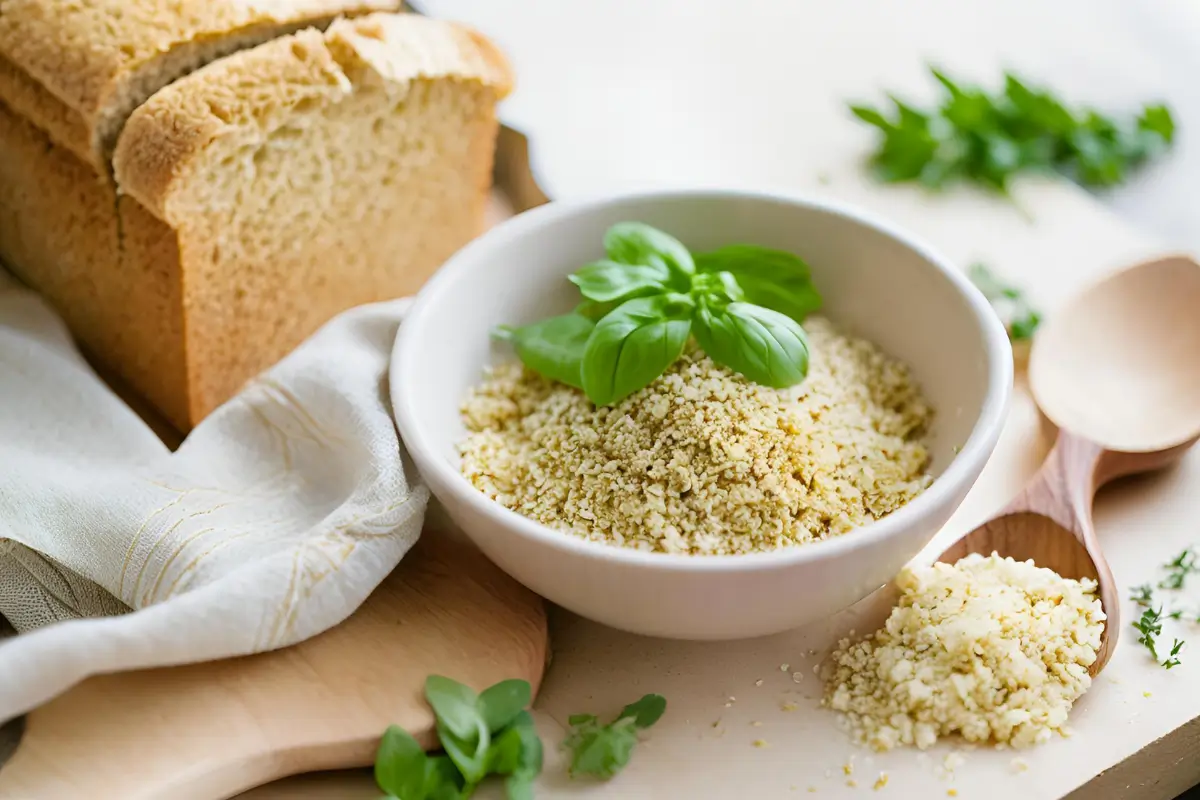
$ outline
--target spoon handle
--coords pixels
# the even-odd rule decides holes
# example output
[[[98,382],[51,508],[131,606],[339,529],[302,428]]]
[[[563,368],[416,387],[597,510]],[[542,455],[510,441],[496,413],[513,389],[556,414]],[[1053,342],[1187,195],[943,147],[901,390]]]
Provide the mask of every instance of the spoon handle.
[[[1098,486],[1098,474],[1105,452],[1101,446],[1062,429],[1052,449],[1038,472],[1004,510],[1002,514],[1034,512],[1048,517],[1070,532],[1090,551],[1096,548],[1092,517],[1092,502]]]

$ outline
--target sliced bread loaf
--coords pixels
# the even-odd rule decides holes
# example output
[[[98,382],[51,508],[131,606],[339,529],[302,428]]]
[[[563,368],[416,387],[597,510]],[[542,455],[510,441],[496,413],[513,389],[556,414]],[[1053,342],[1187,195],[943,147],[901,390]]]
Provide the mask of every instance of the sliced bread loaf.
[[[131,114],[116,145],[112,166],[116,189],[86,180],[88,168],[36,126],[0,104],[0,256],[58,307],[86,347],[185,431],[238,390],[245,381],[280,358],[328,318],[352,305],[410,294],[451,254],[481,229],[491,175],[496,103],[511,88],[507,63],[485,39],[459,26],[411,15],[377,14],[335,22],[325,32],[307,29],[216,61],[160,90]]]
[[[120,129],[130,112],[160,88],[216,58],[309,26],[324,27],[338,16],[399,9],[401,0],[212,0],[88,0],[82,3],[59,0],[0,0],[0,100],[44,130],[56,143],[65,146],[103,175]]]

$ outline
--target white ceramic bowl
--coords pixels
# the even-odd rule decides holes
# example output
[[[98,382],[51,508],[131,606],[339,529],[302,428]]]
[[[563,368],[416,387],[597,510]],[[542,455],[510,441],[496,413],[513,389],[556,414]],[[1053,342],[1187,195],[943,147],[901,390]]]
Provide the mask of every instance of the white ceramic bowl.
[[[954,266],[906,233],[859,211],[812,199],[740,192],[693,191],[629,195],[546,205],[494,228],[454,256],[420,293],[402,325],[391,368],[391,395],[401,435],[416,465],[453,520],[501,568],[544,597],[586,617],[632,632],[685,639],[727,639],[772,634],[825,617],[850,605],[890,580],[942,527],[978,477],[1001,432],[1012,386],[1012,357],[1006,334],[987,302]],[[459,473],[456,445],[464,436],[459,405],[489,363],[514,356],[488,336],[496,324],[522,324],[571,309],[578,295],[565,276],[602,254],[602,236],[611,224],[625,220],[643,221],[672,233],[695,251],[746,242],[795,252],[807,260],[826,303],[823,314],[909,364],[937,412],[931,438],[933,485],[915,500],[882,520],[833,539],[771,553],[722,556],[689,556],[642,552],[588,541],[545,527],[486,498]]]

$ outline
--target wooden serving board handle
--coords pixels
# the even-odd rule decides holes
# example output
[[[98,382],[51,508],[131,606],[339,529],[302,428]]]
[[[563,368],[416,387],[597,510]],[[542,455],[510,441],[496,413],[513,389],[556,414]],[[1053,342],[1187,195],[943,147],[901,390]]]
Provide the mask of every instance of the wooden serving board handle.
[[[505,678],[524,678],[539,687],[547,654],[547,622],[541,600],[506,576],[469,545],[456,543],[447,535],[428,532],[350,620],[318,637],[285,650],[226,661],[92,678],[30,714],[17,753],[0,771],[0,797],[4,800],[59,800],[73,796],[121,800],[218,800],[279,778],[303,772],[371,765],[382,730],[395,722],[429,746],[435,743],[433,719],[421,695],[425,678],[432,673],[444,674],[480,689]]]

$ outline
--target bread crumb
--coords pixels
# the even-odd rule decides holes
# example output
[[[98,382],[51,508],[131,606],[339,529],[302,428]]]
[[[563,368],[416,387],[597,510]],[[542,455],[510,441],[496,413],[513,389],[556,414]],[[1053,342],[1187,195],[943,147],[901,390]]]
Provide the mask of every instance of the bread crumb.
[[[1026,771],[1030,768],[1028,764],[1024,759],[1018,758],[1014,758],[1010,763],[1011,768],[1014,772],[1021,773]]]
[[[1143,697],[1147,698],[1151,698],[1152,696],[1152,692],[1148,691],[1144,691],[1143,693]]]
[[[923,568],[905,568],[896,580],[902,596],[883,628],[856,644],[844,638],[835,650],[822,704],[844,714],[855,740],[882,752],[904,744],[926,750],[942,737],[957,734],[967,741],[1023,747],[1047,741],[1053,733],[1064,734],[1071,705],[1092,685],[1087,668],[1095,662],[1105,618],[1092,581],[1071,581],[1029,562],[972,553],[954,565],[939,563]]]
[[[764,683],[763,679],[758,679],[754,682],[756,687],[761,687]]]
[[[816,786],[811,786],[811,785],[806,789],[810,793],[817,793],[818,790]]]
[[[964,758],[959,752],[950,752],[944,757],[942,766],[945,770],[952,773],[960,766],[966,762]]]
[[[853,760],[853,756],[843,765],[842,769],[843,773],[848,776],[853,774],[854,769]]]
[[[958,792],[955,788],[951,788],[947,790],[947,795],[950,797],[958,797]]]
[[[461,415],[468,434],[459,446],[462,473],[477,489],[500,504],[548,526],[589,540],[649,551],[709,555],[770,551],[838,536],[887,515],[911,501],[930,484],[928,451],[922,441],[933,414],[907,368],[868,342],[839,334],[824,318],[811,317],[804,322],[810,345],[810,370],[804,382],[786,391],[758,385],[716,364],[692,344],[657,380],[612,407],[596,408],[580,390],[548,380],[514,362],[492,368],[464,402]]]
[[[886,787],[889,781],[888,773],[884,772],[881,772],[873,787],[877,791]]]
[[[851,778],[846,781],[846,785],[851,788],[856,788],[858,785],[856,779]]]
[[[799,672],[794,672],[792,675],[792,681],[795,683],[799,683],[803,681],[804,677],[803,673]]]
[[[752,727],[761,727],[762,724],[761,721],[753,721],[750,723]]]
[[[769,746],[765,740],[761,739],[757,739],[752,742],[754,747],[759,748],[765,748]]]
[[[792,712],[796,711],[798,707],[796,703],[788,701],[781,705],[781,710],[785,712]]]
[[[779,668],[781,672],[785,673],[789,671],[790,665],[787,663],[782,663]]]

